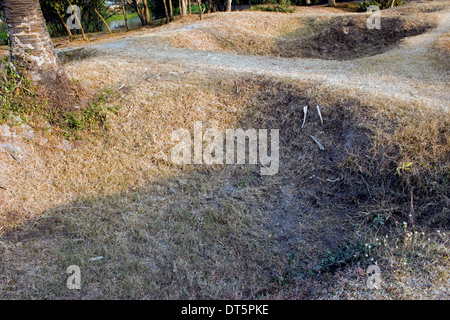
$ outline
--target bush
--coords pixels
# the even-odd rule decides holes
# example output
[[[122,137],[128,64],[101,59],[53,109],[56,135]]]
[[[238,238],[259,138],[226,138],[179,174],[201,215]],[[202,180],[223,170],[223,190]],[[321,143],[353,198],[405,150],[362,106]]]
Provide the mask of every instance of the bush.
[[[32,114],[41,107],[39,103],[35,98],[35,92],[30,80],[20,74],[17,70],[18,67],[6,60],[0,60],[0,124],[4,123],[14,115],[21,116],[28,114]]]
[[[6,32],[1,32],[0,30],[0,45],[7,45],[8,43],[8,36]]]
[[[278,3],[272,4],[268,6],[256,6],[252,7],[252,10],[257,11],[280,12],[283,13],[290,13],[294,12],[294,8],[291,5],[291,4],[290,0],[280,0]]]
[[[6,24],[2,23],[0,23],[0,45],[7,45],[8,43],[8,38]],[[1,20],[1,16],[0,18]]]
[[[363,2],[358,5],[357,11],[360,12],[366,12],[368,7],[374,5],[379,7],[380,9],[381,10],[389,8],[391,5],[392,0],[370,0],[372,1]],[[396,0],[394,6],[397,6],[403,4],[403,1],[401,0]]]

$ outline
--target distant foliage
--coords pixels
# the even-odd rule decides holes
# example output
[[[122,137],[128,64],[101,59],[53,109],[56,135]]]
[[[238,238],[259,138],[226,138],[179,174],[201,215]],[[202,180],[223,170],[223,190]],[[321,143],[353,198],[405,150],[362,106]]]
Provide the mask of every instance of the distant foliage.
[[[357,10],[359,12],[366,12],[368,7],[372,5],[378,6],[381,10],[386,9],[390,7],[392,3],[392,0],[370,0],[372,1],[368,1],[360,3]],[[403,1],[401,0],[396,0],[394,6],[397,6],[403,4]]]
[[[286,13],[290,13],[294,12],[294,8],[292,7],[291,2],[290,0],[281,0],[277,3],[275,3],[268,6],[256,6],[252,7],[252,10],[259,11],[279,12]]]
[[[59,9],[64,19],[68,19],[70,15],[65,12],[70,5],[78,5],[82,10],[82,17],[81,21],[84,29],[87,32],[101,31],[103,27],[103,23],[94,11],[95,7],[100,12],[105,19],[109,18],[108,7],[106,0],[40,0],[41,7],[50,32],[52,36],[65,35],[66,32],[58,15],[56,10]]]

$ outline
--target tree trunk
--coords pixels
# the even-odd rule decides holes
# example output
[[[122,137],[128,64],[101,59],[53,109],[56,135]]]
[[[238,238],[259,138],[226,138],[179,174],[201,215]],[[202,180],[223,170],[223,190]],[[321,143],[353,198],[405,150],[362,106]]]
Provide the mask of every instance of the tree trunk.
[[[192,12],[191,7],[191,0],[187,0],[188,8],[188,13],[190,16]]]
[[[164,8],[165,12],[166,22],[168,25],[170,18],[169,20],[169,15],[167,5],[167,0],[163,0]]]
[[[109,33],[112,34],[112,32],[109,26],[106,21],[101,15],[98,11],[97,8],[94,8],[94,11],[99,17],[106,27]]]
[[[77,14],[75,14],[75,17],[80,27],[82,35],[83,40],[87,41],[88,43],[89,39],[86,36],[86,35],[83,28],[82,24]],[[72,7],[72,4],[71,0],[69,0],[69,3]],[[89,23],[88,21],[88,25],[89,27]]]
[[[67,25],[66,22],[63,17],[60,11],[58,10],[60,9],[56,9],[57,14],[61,21],[68,34],[69,39],[71,40],[73,39],[73,35],[70,29]]]
[[[136,11],[141,22],[141,26],[145,26],[147,23],[146,18],[144,14],[143,10],[142,10],[138,8],[137,9]]]
[[[173,7],[172,0],[169,0],[169,13],[170,21],[173,21],[174,20],[173,15]]]
[[[336,4],[335,0],[328,0],[328,5],[331,6],[335,7],[336,5]]]
[[[124,17],[126,29],[126,33],[127,32],[129,31],[129,27],[128,22],[127,14],[125,6],[125,4],[124,0],[121,0],[122,4],[122,9]]]
[[[227,0],[227,4],[226,9],[227,12],[231,12],[231,10],[232,0]]]
[[[139,4],[140,4],[142,0],[127,0],[127,2],[137,13],[141,22],[141,26],[145,26],[150,21],[147,21],[146,17],[145,8],[140,9]]]
[[[185,16],[187,13],[187,3],[186,5],[187,0],[179,0],[180,2],[180,10],[181,16]]]
[[[202,1],[200,0],[198,0],[199,11],[200,19],[201,21],[203,18],[203,14],[202,5]]]
[[[26,68],[33,81],[38,82],[47,76],[53,79],[61,72],[60,64],[56,55],[46,26],[39,2],[39,0],[4,0],[3,3],[11,46],[11,59],[16,62],[21,66]]]
[[[151,20],[150,12],[148,4],[148,0],[143,0],[144,12],[146,19],[148,25],[151,21]]]
[[[89,40],[86,35],[84,31],[84,29],[80,20],[78,16],[79,15],[75,15],[76,19],[79,24],[82,35],[83,40],[87,41],[88,42]],[[89,27],[89,22],[88,25]]]

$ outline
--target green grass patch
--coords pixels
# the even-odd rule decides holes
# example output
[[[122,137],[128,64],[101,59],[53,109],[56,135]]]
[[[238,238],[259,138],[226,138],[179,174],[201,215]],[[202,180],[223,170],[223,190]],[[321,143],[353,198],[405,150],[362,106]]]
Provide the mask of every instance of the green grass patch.
[[[191,9],[192,14],[198,14],[200,13],[199,8],[199,6],[197,5],[193,5],[192,4]],[[204,5],[202,5],[203,10],[207,9],[206,8],[206,6]]]
[[[122,14],[119,14],[112,16],[109,18],[107,20],[108,23],[114,21],[119,21],[124,20],[124,15]],[[138,16],[138,14],[136,13],[131,13],[133,14],[128,14],[127,17],[129,19],[137,18]]]

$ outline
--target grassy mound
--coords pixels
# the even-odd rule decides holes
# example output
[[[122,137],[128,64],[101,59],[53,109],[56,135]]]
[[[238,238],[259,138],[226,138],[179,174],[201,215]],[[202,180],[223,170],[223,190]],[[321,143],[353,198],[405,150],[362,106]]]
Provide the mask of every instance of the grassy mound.
[[[369,16],[365,13],[357,14],[353,13],[344,15],[337,13],[330,15],[316,15],[295,13],[288,15],[284,14],[245,12],[245,14],[234,13],[233,15],[216,15],[202,22],[198,22],[187,28],[181,28],[169,27],[166,36],[174,46],[200,50],[233,52],[242,54],[271,55],[290,58],[295,57],[341,60],[347,60],[376,55],[390,50],[399,44],[402,39],[420,34],[436,26],[433,16],[433,12],[423,12],[419,20],[415,12],[411,14],[404,14],[401,8],[396,11],[390,11],[382,17],[381,29],[368,29],[367,20]]]
[[[423,20],[408,24],[399,17],[384,17],[381,21],[381,29],[367,29],[367,16],[356,16],[354,17],[344,17],[335,21],[315,34],[305,38],[294,36],[290,39],[280,41],[274,53],[284,57],[302,57],[339,60],[347,60],[380,54],[388,51],[397,45],[403,38],[418,35],[437,25]]]

